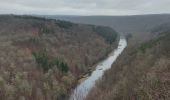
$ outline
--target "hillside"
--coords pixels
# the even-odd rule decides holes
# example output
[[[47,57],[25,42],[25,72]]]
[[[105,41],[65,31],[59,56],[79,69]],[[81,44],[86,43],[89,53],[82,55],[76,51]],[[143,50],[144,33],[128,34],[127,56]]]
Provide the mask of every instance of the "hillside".
[[[117,60],[112,66],[111,70],[108,70],[105,74],[103,78],[97,83],[95,88],[89,93],[89,95],[86,100],[169,100],[170,98],[170,44],[170,31],[168,31],[170,28],[168,24],[164,24],[156,27],[152,30],[153,34],[152,32],[153,37],[149,41],[145,42],[144,41],[139,44],[134,44],[136,38],[140,38],[138,37],[132,37],[129,41],[128,46],[125,51]]]
[[[106,27],[89,25],[78,24],[65,21],[26,16],[4,15],[0,15],[0,79],[0,98],[4,100],[62,100],[67,97],[70,93],[72,88],[77,84],[77,81],[81,76],[89,71],[93,65],[105,57],[116,45],[117,33],[110,28]]]
[[[44,16],[48,18],[53,18],[65,20],[71,21],[79,23],[91,24],[98,25],[103,25],[108,26],[113,28],[117,31],[121,33],[130,33],[143,32],[147,32],[151,30],[152,28],[165,23],[170,22],[170,15],[168,14],[155,14],[151,15],[142,15],[124,16],[59,16],[55,15],[51,16]]]

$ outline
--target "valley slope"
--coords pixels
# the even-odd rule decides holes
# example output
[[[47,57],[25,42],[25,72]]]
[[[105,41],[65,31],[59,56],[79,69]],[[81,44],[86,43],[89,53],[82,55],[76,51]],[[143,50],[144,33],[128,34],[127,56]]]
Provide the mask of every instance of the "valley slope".
[[[112,66],[112,68],[106,72],[102,79],[98,81],[95,88],[90,92],[88,98],[87,96],[86,100],[169,100],[170,98],[170,29],[170,24],[163,24],[154,28],[149,36],[151,36],[149,40],[148,41],[144,41],[141,39],[145,38],[140,35],[136,35],[129,39],[128,44],[128,46],[122,54]],[[138,42],[136,45],[136,39],[141,42]]]
[[[0,82],[0,99],[7,100],[62,100],[66,98],[70,93],[72,88],[77,84],[77,80],[84,74],[90,71],[92,66],[93,65],[102,59],[116,46],[117,36],[117,32],[116,32],[110,28],[106,27],[99,26],[78,24],[65,21],[41,18],[29,16],[2,15],[1,15],[0,18]]]

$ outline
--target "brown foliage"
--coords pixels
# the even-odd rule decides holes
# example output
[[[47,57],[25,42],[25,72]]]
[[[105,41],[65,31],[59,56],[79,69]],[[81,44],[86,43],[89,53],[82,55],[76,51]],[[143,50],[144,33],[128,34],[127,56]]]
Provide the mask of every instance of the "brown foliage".
[[[90,67],[91,66],[105,56],[111,49],[110,44],[106,43],[103,38],[93,31],[93,27],[89,25],[85,25],[75,24],[70,23],[66,25],[62,25],[68,22],[60,23],[63,21],[49,20],[41,18],[26,16],[12,16],[5,15],[0,17],[0,52],[0,99],[7,100],[63,100],[68,95],[71,90],[76,84],[78,77],[83,74],[87,72]],[[50,69],[44,74],[42,69],[38,68],[32,53],[38,51],[46,49],[49,58],[58,57],[64,60],[68,65],[70,69],[68,73],[63,73],[54,67]]]
[[[170,35],[168,32],[167,34],[159,36],[158,37],[150,41],[143,44],[144,43],[142,43],[140,47],[129,44],[125,51],[112,66],[111,70],[107,71],[101,80],[97,83],[95,88],[90,92],[88,97],[85,99],[90,100],[169,100],[170,98],[170,54],[170,44]],[[143,45],[145,49],[145,53],[141,47]],[[128,43],[133,43],[134,41],[129,40],[131,41]]]

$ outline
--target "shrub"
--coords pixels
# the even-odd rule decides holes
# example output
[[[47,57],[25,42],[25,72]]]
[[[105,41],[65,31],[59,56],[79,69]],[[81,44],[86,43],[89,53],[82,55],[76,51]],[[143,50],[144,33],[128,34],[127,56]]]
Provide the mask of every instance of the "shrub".
[[[68,65],[64,62],[60,62],[59,67],[58,65],[59,69],[60,70],[63,72],[68,72]]]
[[[62,60],[58,58],[54,58],[50,64],[50,66],[57,66],[58,69],[63,72],[68,72],[69,68],[68,70],[68,67],[67,63],[66,63]]]
[[[39,67],[40,66],[43,70],[44,71],[48,71],[49,70],[49,66],[47,52],[45,51],[42,51],[38,52],[33,52],[33,57],[34,55],[35,60]]]
[[[51,68],[55,66],[57,66],[57,67],[60,71],[65,72],[67,73],[69,69],[68,68],[67,62],[66,64],[63,60],[62,60],[58,58],[54,58],[50,59],[49,58],[46,51],[42,51],[38,52],[33,52],[33,57],[34,55],[35,60],[39,67],[40,66],[43,70],[45,72],[46,72]]]

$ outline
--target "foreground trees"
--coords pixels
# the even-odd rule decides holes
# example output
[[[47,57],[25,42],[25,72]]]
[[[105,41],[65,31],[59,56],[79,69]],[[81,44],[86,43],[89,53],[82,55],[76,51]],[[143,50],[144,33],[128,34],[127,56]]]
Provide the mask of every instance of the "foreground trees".
[[[61,100],[66,99],[69,95],[72,89],[76,85],[79,78],[90,70],[91,66],[100,60],[104,57],[113,49],[114,43],[110,44],[103,39],[105,38],[101,36],[93,30],[93,25],[87,25],[75,24],[70,22],[62,21],[57,21],[52,19],[48,19],[28,16],[2,15],[0,17],[0,100]]]

